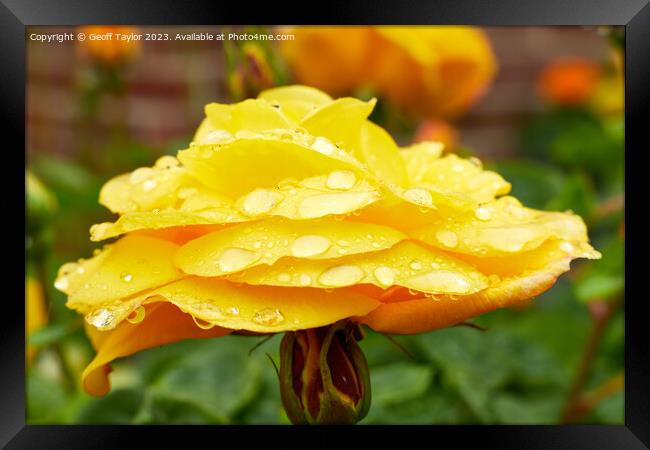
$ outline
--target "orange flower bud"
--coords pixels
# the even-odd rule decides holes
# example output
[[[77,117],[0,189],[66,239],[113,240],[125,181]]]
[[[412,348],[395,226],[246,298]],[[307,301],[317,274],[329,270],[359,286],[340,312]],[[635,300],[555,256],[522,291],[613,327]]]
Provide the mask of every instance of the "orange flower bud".
[[[538,84],[538,89],[541,97],[551,103],[562,105],[574,105],[583,103],[591,96],[599,80],[600,72],[598,65],[590,61],[578,59],[562,59],[551,64],[544,69],[540,76]]]

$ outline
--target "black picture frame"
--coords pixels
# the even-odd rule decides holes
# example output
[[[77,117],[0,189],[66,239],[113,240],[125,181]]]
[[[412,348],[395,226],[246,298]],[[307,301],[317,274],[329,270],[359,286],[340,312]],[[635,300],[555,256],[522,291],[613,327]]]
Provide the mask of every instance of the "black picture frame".
[[[404,441],[408,445],[416,439],[432,446],[451,441],[454,445],[477,444],[488,448],[547,449],[565,448],[612,449],[650,449],[650,338],[646,324],[648,307],[642,291],[633,296],[633,276],[647,264],[631,264],[632,257],[643,257],[643,194],[648,191],[634,172],[645,167],[635,161],[649,150],[645,121],[650,115],[650,8],[647,0],[544,0],[423,1],[403,0],[399,2],[339,0],[281,8],[278,3],[236,4],[219,2],[143,0],[139,1],[59,0],[0,0],[0,99],[4,127],[4,198],[10,197],[19,181],[17,162],[25,145],[25,26],[32,25],[128,24],[295,24],[462,24],[500,26],[527,25],[625,25],[626,119],[626,198],[640,204],[626,209],[625,218],[626,247],[625,358],[625,425],[493,426],[380,427],[327,428],[260,427],[260,432],[251,433],[241,427],[221,427],[217,432],[213,427],[119,426],[38,426],[25,424],[24,311],[20,288],[5,296],[0,316],[3,324],[0,328],[0,445],[13,448],[120,448],[144,439],[152,446],[154,441],[187,445],[204,438],[215,444],[224,438],[237,438],[233,434],[246,433],[246,441],[257,438],[267,442],[274,434],[283,434],[275,442],[305,442],[307,433],[320,435],[312,443],[349,446],[340,439],[356,434],[368,438],[403,432],[423,434]],[[5,238],[5,285],[21,286],[20,274],[12,276],[9,271],[20,269],[10,261],[21,252],[19,238]],[[20,225],[17,200],[11,215],[7,210],[5,221],[16,228]],[[644,287],[637,281],[637,291]]]

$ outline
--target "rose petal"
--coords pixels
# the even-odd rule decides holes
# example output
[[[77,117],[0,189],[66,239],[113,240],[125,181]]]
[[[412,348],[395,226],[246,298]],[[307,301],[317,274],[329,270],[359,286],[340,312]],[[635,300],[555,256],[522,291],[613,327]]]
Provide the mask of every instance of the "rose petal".
[[[67,291],[69,295],[67,306],[85,313],[96,305],[125,298],[145,290],[153,288],[177,279],[184,275],[172,264],[172,257],[179,247],[171,242],[141,235],[128,235],[110,246],[103,252],[83,265],[86,269],[83,273],[75,277],[73,286]]]
[[[178,200],[177,194],[181,187],[186,189],[194,186],[198,183],[189,176],[184,168],[179,166],[178,160],[171,156],[164,156],[159,159],[153,167],[146,167],[137,169],[131,173],[118,176],[108,181],[102,188],[100,192],[99,202],[115,213],[122,213],[166,208],[174,205]]]
[[[278,104],[281,111],[296,122],[300,122],[308,115],[320,107],[333,101],[331,97],[325,93],[312,87],[297,85],[291,86],[283,86],[266,90],[261,93],[258,97],[272,104]]]
[[[111,318],[111,325],[100,324],[105,330],[120,325],[128,314],[124,315],[124,310],[133,311],[141,305],[163,301],[171,302],[200,321],[204,328],[214,325],[231,329],[242,329],[263,333],[320,327],[351,316],[364,315],[380,304],[377,300],[347,290],[338,290],[330,292],[320,289],[241,285],[218,278],[189,277],[147,292],[124,301],[118,305],[113,304],[99,305],[88,316],[93,317],[102,316]]]
[[[529,300],[550,288],[561,274],[570,269],[570,261],[575,257],[566,253],[562,258],[551,260],[539,269],[522,271],[519,275],[507,278],[501,278],[488,288],[473,294],[461,296],[445,295],[432,298],[419,298],[383,304],[366,316],[358,319],[378,332],[406,334],[417,333],[454,325],[470,318],[496,309],[513,305],[521,301]]]
[[[282,259],[270,267],[256,267],[239,274],[230,275],[230,279],[256,285],[293,286],[308,286],[322,288],[329,288],[363,284],[371,284],[385,289],[394,286],[401,286],[422,292],[433,293],[467,294],[478,291],[488,286],[487,278],[470,265],[436,250],[408,241],[403,241],[388,249],[371,253],[348,256],[337,255],[337,259],[311,260],[288,258]],[[375,236],[375,244],[384,243]]]
[[[234,199],[257,188],[275,188],[280,181],[288,178],[301,179],[329,173],[335,170],[351,170],[361,178],[365,177],[365,171],[359,162],[346,152],[337,148],[332,142],[322,137],[315,137],[293,130],[275,130],[256,133],[250,132],[240,133],[232,137],[225,137],[221,143],[196,143],[188,149],[179,152],[178,158],[187,168],[189,173],[206,185],[227,196]]]
[[[259,265],[271,265],[282,257],[291,256],[299,258],[316,259],[334,258],[346,254],[367,253],[389,248],[405,237],[402,233],[380,225],[340,221],[332,219],[324,219],[309,221],[290,221],[278,219],[267,219],[252,223],[237,225],[208,234],[189,242],[179,249],[174,259],[175,264],[186,273],[203,276],[220,276],[250,268]]]
[[[480,256],[491,256],[519,252],[534,249],[548,239],[553,237],[571,241],[587,241],[586,227],[580,217],[571,213],[548,212],[525,208],[514,197],[504,197],[480,206],[474,210],[452,217],[435,217],[427,227],[408,233],[413,237],[434,246],[455,252]]]
[[[110,389],[110,383],[108,377],[109,368],[108,364],[118,358],[133,354],[142,350],[182,340],[223,336],[231,332],[231,330],[215,327],[206,330],[198,327],[189,314],[184,313],[172,304],[163,302],[147,305],[144,320],[136,324],[124,321],[115,329],[108,331],[100,331],[91,326],[87,326],[86,330],[97,352],[95,357],[82,373],[82,383],[85,391],[90,395],[99,396],[105,395]]]
[[[219,131],[225,130],[230,133],[234,133],[240,130],[245,130],[253,132],[259,132],[274,129],[291,129],[295,128],[296,124],[289,120],[281,111],[274,107],[268,102],[264,100],[249,99],[238,103],[232,104],[227,104],[211,103],[205,106],[205,112],[208,120],[213,129]],[[209,137],[210,133],[205,133],[202,137]]]

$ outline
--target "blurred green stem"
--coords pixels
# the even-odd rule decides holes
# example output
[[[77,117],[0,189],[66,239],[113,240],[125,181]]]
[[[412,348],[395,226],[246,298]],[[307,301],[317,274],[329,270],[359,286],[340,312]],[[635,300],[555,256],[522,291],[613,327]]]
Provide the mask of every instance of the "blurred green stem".
[[[602,301],[595,301],[589,304],[592,321],[592,329],[587,341],[583,354],[566,403],[559,422],[563,424],[575,422],[589,412],[596,405],[591,403],[586,411],[583,399],[583,391],[587,382],[594,359],[598,351],[605,330],[611,318],[622,302],[620,298],[610,302]]]

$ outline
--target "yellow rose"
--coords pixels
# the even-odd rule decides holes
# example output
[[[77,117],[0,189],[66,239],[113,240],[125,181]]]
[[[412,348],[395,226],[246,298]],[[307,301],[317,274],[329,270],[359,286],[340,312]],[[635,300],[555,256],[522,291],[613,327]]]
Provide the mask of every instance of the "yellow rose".
[[[282,42],[281,49],[299,82],[317,87],[335,95],[350,93],[356,90],[370,88],[404,111],[419,115],[443,117],[454,117],[468,109],[485,91],[496,73],[496,61],[488,40],[481,30],[471,27],[440,26],[428,27],[392,27],[297,27],[286,31],[295,34],[295,39]]]
[[[98,396],[108,392],[107,363],[142,349],[187,338],[214,337],[234,332],[272,333],[312,329],[348,319],[386,333],[415,333],[456,324],[479,314],[526,300],[549,288],[576,257],[599,258],[589,243],[583,220],[575,214],[530,210],[508,195],[510,184],[495,172],[483,170],[479,160],[441,154],[441,144],[426,142],[400,149],[387,132],[367,119],[376,102],[345,98],[334,99],[312,87],[294,86],[266,90],[257,98],[230,105],[212,103],[189,148],[157,160],[156,165],[111,179],[101,190],[100,202],[120,217],[114,222],[95,225],[90,232],[94,241],[120,237],[91,258],[62,266],[56,286],[68,295],[67,306],[86,316],[87,329],[98,354],[83,374],[85,390]]]

